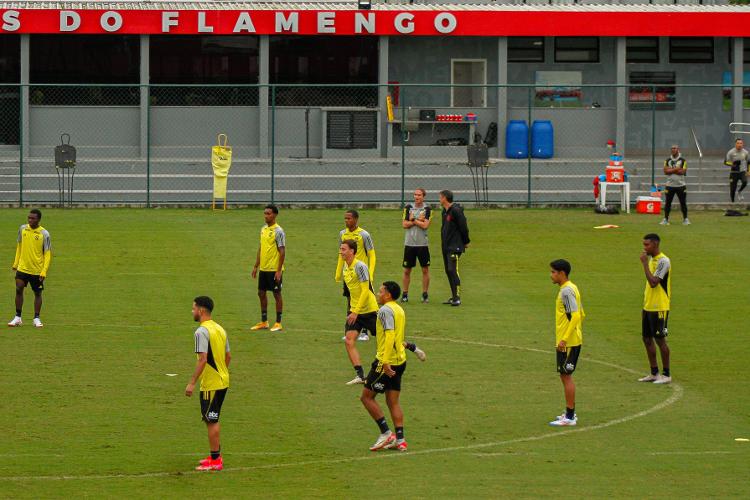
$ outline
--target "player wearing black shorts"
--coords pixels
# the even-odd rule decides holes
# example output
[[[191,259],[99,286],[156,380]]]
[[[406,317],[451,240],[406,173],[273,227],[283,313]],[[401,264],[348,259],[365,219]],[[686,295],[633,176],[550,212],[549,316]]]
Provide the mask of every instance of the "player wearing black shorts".
[[[652,233],[644,236],[643,243],[644,250],[640,257],[646,279],[642,317],[642,340],[646,350],[651,373],[638,379],[641,382],[651,382],[657,384],[671,384],[670,359],[670,351],[667,341],[667,327],[671,297],[671,260],[660,251],[660,239],[658,235]],[[656,346],[658,346],[662,362],[662,373],[660,376],[656,354]]]
[[[399,400],[403,374],[406,369],[406,353],[404,345],[405,329],[405,315],[403,309],[397,303],[400,293],[400,286],[391,280],[382,284],[378,293],[378,302],[381,306],[377,313],[377,349],[376,358],[367,377],[360,399],[379,429],[380,434],[369,450],[374,451],[389,448],[406,451],[408,447],[404,437],[403,414]],[[376,395],[384,392],[395,430],[395,434],[390,430],[383,411],[375,400]]]
[[[411,277],[411,272],[418,260],[422,270],[422,303],[429,302],[428,292],[430,280],[429,268],[430,264],[430,255],[428,239],[428,229],[431,223],[432,211],[430,207],[423,202],[426,194],[424,188],[417,188],[414,193],[414,205],[408,204],[404,207],[402,226],[405,231],[403,266],[404,270],[403,279],[403,291],[401,297],[401,302],[408,302],[408,293]]]
[[[223,469],[223,459],[221,455],[220,438],[220,414],[229,384],[229,373],[228,369],[231,359],[228,337],[224,329],[217,323],[210,318],[214,305],[211,298],[204,296],[194,298],[192,309],[194,321],[201,323],[194,335],[195,349],[197,360],[194,371],[185,389],[185,395],[189,397],[194,393],[196,382],[200,379],[200,403],[201,417],[207,428],[210,455],[201,461],[196,470],[206,471]]]
[[[267,205],[264,209],[264,215],[265,225],[261,228],[260,237],[260,243],[252,273],[252,277],[258,279],[258,293],[261,309],[261,321],[250,328],[253,331],[269,329],[267,306],[267,291],[273,292],[276,307],[276,319],[274,324],[270,327],[270,331],[277,332],[284,330],[281,323],[283,310],[282,287],[282,276],[284,268],[285,254],[285,232],[276,222],[278,208],[274,205]]]
[[[559,259],[550,263],[550,274],[552,282],[560,286],[555,305],[555,326],[556,360],[557,370],[564,389],[566,405],[565,411],[548,424],[552,426],[577,426],[577,416],[575,412],[575,403],[576,387],[572,377],[577,365],[582,343],[582,322],[585,315],[582,304],[580,293],[576,285],[568,279],[572,267],[569,262],[563,259]]]
[[[24,290],[29,284],[35,296],[34,305],[34,314],[33,325],[38,328],[44,327],[39,316],[42,306],[42,293],[44,289],[44,283],[50,264],[52,255],[50,233],[40,225],[42,215],[40,211],[32,208],[27,217],[28,224],[20,226],[17,237],[17,243],[15,256],[12,268],[15,272],[15,305],[16,313],[13,319],[7,325],[11,327],[19,327],[23,324],[21,316],[24,302]]]

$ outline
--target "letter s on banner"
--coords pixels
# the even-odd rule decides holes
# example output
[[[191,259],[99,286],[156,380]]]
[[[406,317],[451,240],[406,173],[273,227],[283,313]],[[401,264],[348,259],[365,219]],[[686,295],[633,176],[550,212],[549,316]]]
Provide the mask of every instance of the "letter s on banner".
[[[2,30],[10,32],[17,31],[21,25],[19,19],[19,11],[13,10],[8,10],[3,13],[2,18],[3,22],[2,26]]]
[[[396,30],[400,33],[405,34],[413,33],[415,29],[413,19],[414,19],[414,15],[410,13],[401,13],[396,15],[394,19],[394,26]]]
[[[81,19],[79,14],[73,11],[60,11],[59,18],[60,22],[59,24],[59,28],[61,32],[69,32],[76,31],[80,27],[81,23]]]
[[[442,34],[446,34],[451,33],[455,30],[457,26],[457,22],[456,18],[453,14],[444,12],[437,15],[434,20],[434,26],[437,31]]]
[[[108,32],[115,32],[119,30],[123,25],[123,21],[122,17],[118,12],[112,11],[108,11],[103,14],[100,19],[100,24],[103,29]]]

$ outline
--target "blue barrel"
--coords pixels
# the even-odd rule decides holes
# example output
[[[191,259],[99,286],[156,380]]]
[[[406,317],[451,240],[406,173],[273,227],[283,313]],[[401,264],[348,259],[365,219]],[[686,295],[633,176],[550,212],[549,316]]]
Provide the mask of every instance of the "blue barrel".
[[[548,120],[537,120],[533,122],[531,129],[531,156],[534,158],[544,159],[553,157],[554,149],[554,136],[552,123]]]
[[[506,158],[527,158],[529,155],[528,147],[529,135],[529,131],[527,123],[522,120],[511,120],[508,124],[506,130]]]

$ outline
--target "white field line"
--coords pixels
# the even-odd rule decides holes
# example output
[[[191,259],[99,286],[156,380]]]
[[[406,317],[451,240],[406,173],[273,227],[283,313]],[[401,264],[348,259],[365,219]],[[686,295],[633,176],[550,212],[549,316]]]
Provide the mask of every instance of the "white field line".
[[[671,406],[682,398],[684,391],[681,385],[674,383],[669,385],[673,393],[667,399],[645,410],[595,425],[557,430],[537,435],[470,445],[435,448],[398,453],[373,453],[366,455],[336,459],[323,459],[240,467],[225,468],[223,472],[238,472],[269,469],[277,469],[318,465],[324,465],[390,459],[407,459],[415,456],[469,451],[521,443],[540,441],[556,437],[598,430],[625,423],[643,417]],[[30,481],[89,480],[114,479],[136,479],[185,475],[190,474],[205,474],[205,472],[190,470],[188,471],[158,472],[135,474],[119,474],[19,476],[0,477],[0,481],[13,481],[17,482]],[[548,350],[447,338],[410,336],[418,339],[495,348],[503,348],[549,354]],[[585,358],[589,361],[635,374],[640,372],[611,363]],[[314,331],[326,333],[331,331],[298,329],[298,331]]]
[[[665,451],[661,452],[652,452],[648,454],[652,456],[673,455],[709,455],[728,454],[732,454],[735,452],[727,451]]]

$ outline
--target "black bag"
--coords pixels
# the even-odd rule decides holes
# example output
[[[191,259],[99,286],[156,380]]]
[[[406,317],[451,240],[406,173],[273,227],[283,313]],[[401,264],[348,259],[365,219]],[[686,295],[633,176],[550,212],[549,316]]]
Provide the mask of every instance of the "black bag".
[[[436,141],[436,146],[464,146],[468,145],[467,139],[463,138],[450,138],[446,139],[440,139]]]
[[[76,164],[76,148],[70,145],[70,135],[66,133],[61,135],[61,145],[56,146],[54,150],[55,164],[55,168],[62,169],[75,168]],[[64,140],[67,136],[67,142]]]
[[[489,148],[495,145],[497,141],[497,136],[498,130],[496,122],[491,122],[488,126],[487,131],[485,135],[484,142]]]
[[[725,213],[725,216],[748,216],[748,213],[744,213],[736,210],[731,209],[727,209]]]

